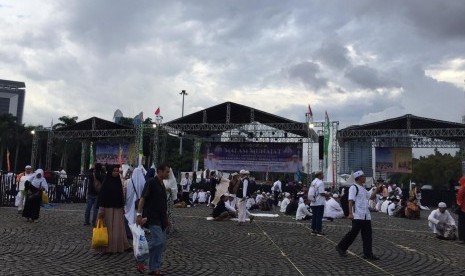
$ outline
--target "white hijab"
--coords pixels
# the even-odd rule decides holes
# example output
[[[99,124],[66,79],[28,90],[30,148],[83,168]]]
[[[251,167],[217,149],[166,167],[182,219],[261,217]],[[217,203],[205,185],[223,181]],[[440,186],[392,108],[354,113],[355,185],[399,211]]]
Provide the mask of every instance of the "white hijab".
[[[130,179],[127,182],[126,202],[125,207],[125,215],[130,225],[131,224],[135,223],[136,216],[135,215],[136,212],[135,205],[136,200],[140,198],[146,181],[145,179],[144,170],[140,167],[134,169]]]
[[[175,200],[177,199],[177,195],[178,191],[177,182],[173,172],[171,168],[170,167],[170,171],[169,178],[164,180],[163,181],[166,189],[167,188],[171,188],[171,191],[172,199]]]
[[[35,187],[37,188],[42,187],[46,193],[48,190],[48,185],[46,180],[44,176],[44,171],[41,169],[37,169],[35,172],[34,176],[31,181],[31,184]],[[40,178],[36,176],[39,174],[42,176]]]

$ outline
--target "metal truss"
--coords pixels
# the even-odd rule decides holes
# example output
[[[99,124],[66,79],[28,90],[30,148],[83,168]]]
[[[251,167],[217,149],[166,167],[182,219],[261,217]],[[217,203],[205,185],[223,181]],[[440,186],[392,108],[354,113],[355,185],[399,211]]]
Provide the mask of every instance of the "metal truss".
[[[254,123],[243,125],[245,124],[166,124],[162,126],[171,133],[177,134],[181,132],[219,132],[223,132],[235,129],[245,129],[249,126],[253,126],[258,131],[266,131],[267,129],[274,128],[274,131],[302,131],[307,132],[308,126],[306,123],[271,123],[266,125],[255,122]]]
[[[430,137],[440,138],[444,139],[451,138],[460,138],[465,139],[465,128],[438,128],[434,129],[395,129],[383,130],[379,129],[367,130],[342,130],[338,131],[338,139],[363,138],[368,138],[380,136],[399,137],[403,137],[413,135],[413,136]]]
[[[32,143],[31,161],[31,165],[35,170],[37,167],[36,165],[37,161],[38,145],[39,139],[39,135],[36,131],[36,133],[34,133]]]
[[[352,140],[365,141],[371,142],[373,147],[401,147],[424,148],[458,148],[462,146],[465,140],[465,129],[455,129],[446,128],[442,129],[412,129],[390,130],[342,130],[338,132],[338,141]]]
[[[47,141],[46,158],[46,162],[45,169],[47,170],[51,170],[52,157],[53,147],[53,139],[54,135],[53,131],[48,131]]]
[[[119,137],[135,137],[136,133],[136,129],[112,129],[108,130],[87,130],[65,131],[54,131],[54,138],[59,139],[81,139],[96,138]]]

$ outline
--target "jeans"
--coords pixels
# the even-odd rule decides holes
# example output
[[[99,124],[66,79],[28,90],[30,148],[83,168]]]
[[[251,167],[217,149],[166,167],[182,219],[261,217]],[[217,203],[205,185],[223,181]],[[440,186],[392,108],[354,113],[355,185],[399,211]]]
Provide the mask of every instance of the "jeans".
[[[87,195],[86,205],[85,216],[85,222],[86,224],[90,224],[90,215],[91,209],[93,209],[92,224],[94,227],[96,224],[96,220],[98,211],[97,200],[97,195]]]
[[[148,243],[149,249],[149,254],[137,258],[137,262],[144,262],[149,257],[149,271],[155,271],[161,269],[162,255],[163,251],[164,253],[166,242],[166,231],[162,230],[161,226],[155,225],[149,225],[150,233],[146,233],[146,238]]]
[[[311,229],[314,231],[318,232],[322,232],[322,221],[324,213],[324,205],[319,205],[317,206],[311,206],[312,214],[312,218]]]

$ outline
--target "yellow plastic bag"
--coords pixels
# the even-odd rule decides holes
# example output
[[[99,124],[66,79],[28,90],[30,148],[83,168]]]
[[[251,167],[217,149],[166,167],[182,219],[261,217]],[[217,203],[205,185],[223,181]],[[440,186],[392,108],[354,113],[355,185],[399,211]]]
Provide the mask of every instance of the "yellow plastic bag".
[[[49,202],[49,198],[47,193],[46,192],[42,192],[41,204],[48,204]]]
[[[107,227],[105,227],[102,219],[97,219],[97,224],[95,228],[93,228],[92,244],[92,248],[107,247],[108,245],[108,231]]]

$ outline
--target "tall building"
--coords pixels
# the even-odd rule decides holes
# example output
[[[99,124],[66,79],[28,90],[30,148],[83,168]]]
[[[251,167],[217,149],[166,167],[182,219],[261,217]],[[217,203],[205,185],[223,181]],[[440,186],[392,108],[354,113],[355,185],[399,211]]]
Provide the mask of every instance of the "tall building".
[[[22,123],[24,107],[25,97],[25,82],[20,82],[5,80],[0,80],[0,114],[5,114],[9,113],[16,117],[18,123]]]
[[[341,166],[340,173],[350,174],[358,170],[362,170],[368,176],[373,176],[372,153],[372,145],[370,141],[364,141],[351,140],[342,143],[341,147],[340,158]]]

